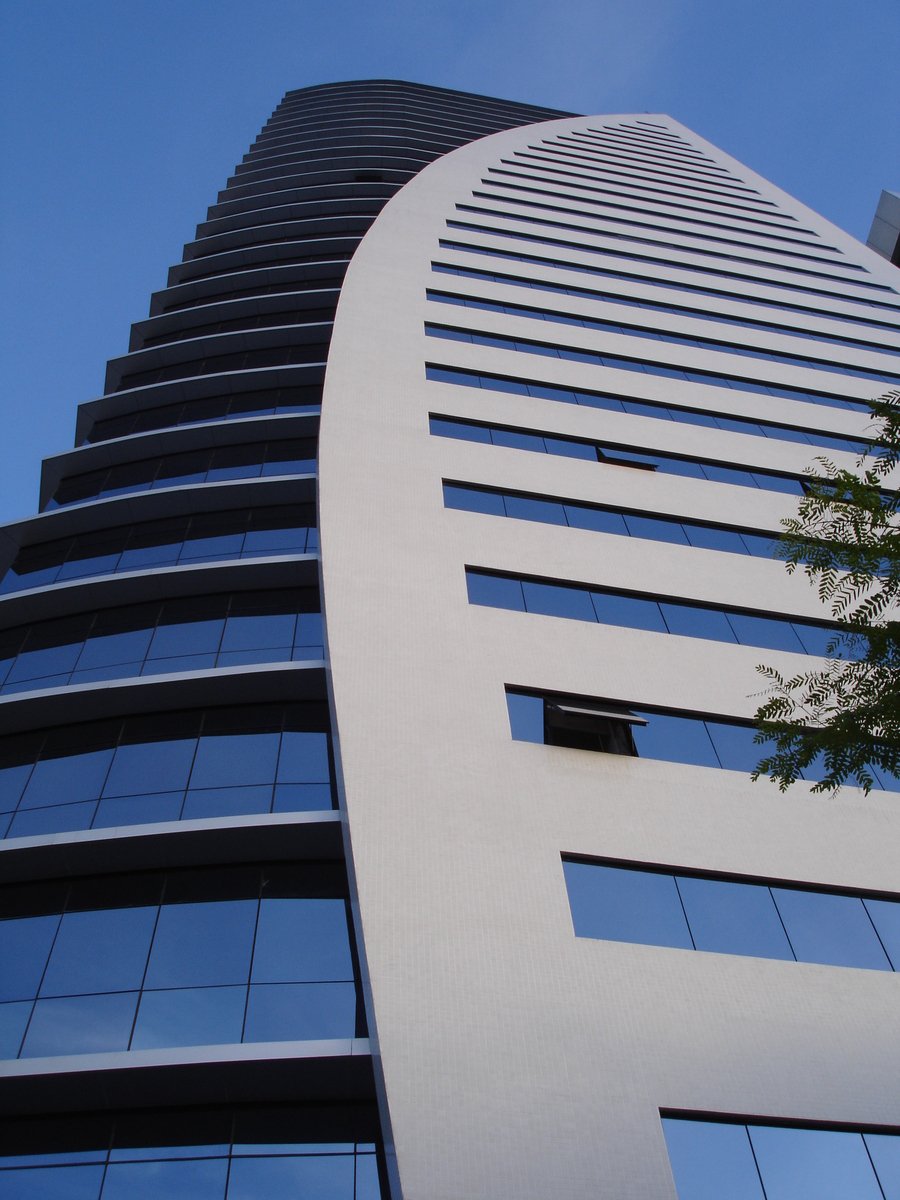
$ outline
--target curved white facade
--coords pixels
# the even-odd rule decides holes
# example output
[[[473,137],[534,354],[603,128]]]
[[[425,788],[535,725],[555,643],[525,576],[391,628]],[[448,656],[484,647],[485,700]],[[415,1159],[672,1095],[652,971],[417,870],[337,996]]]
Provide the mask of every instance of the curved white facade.
[[[812,661],[799,653],[469,604],[465,567],[812,621],[825,617],[810,586],[770,558],[444,507],[442,481],[776,535],[794,500],[774,491],[431,435],[429,416],[796,476],[821,452],[849,465],[856,456],[815,442],[815,431],[858,438],[868,421],[834,397],[862,400],[886,390],[874,373],[899,369],[900,311],[896,271],[847,236],[667,117],[572,118],[495,134],[448,154],[424,169],[388,203],[354,255],[340,298],[325,384],[320,450],[322,561],[333,711],[379,1067],[399,1178],[405,1197],[675,1197],[659,1111],[859,1126],[900,1124],[900,1011],[896,973],[574,937],[561,854],[888,896],[900,890],[896,797],[846,788],[836,801],[817,797],[801,782],[784,795],[743,771],[531,743],[511,738],[504,687],[704,716],[749,720],[758,704],[760,661],[799,671]],[[755,420],[810,432],[806,443],[671,421],[426,378],[426,365]],[[427,291],[593,319],[831,362],[832,370],[426,299]],[[426,324],[708,372],[692,380],[425,335]],[[593,138],[621,130],[639,146],[620,162],[563,156],[559,144]],[[674,181],[653,160],[653,148],[674,133],[678,153],[708,156],[710,178]],[[831,395],[826,404],[752,391],[754,379]],[[506,282],[432,270],[431,264],[510,276]],[[741,391],[712,381],[711,374],[742,378]],[[872,369],[873,380],[840,374],[843,366]],[[596,297],[560,294],[573,286],[607,293]]]

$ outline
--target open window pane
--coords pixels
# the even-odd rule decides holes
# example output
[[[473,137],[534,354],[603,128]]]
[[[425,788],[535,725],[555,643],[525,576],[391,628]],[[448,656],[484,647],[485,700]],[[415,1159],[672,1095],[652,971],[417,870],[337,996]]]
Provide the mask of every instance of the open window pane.
[[[507,692],[507,703],[511,730],[513,739],[544,743],[544,703],[541,697],[512,692]]]

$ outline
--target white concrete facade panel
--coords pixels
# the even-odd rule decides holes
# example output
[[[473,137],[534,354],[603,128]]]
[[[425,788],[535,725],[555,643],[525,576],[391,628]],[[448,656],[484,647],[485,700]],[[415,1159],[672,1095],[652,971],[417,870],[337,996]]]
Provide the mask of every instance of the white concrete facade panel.
[[[322,560],[333,710],[380,1079],[393,1137],[395,1180],[407,1200],[547,1197],[673,1200],[675,1193],[660,1124],[660,1109],[879,1126],[900,1124],[900,1014],[896,974],[575,938],[560,859],[570,854],[841,888],[897,892],[900,824],[893,793],[845,790],[836,801],[818,797],[802,782],[784,796],[746,773],[513,741],[504,700],[504,685],[723,717],[750,718],[758,703],[760,661],[798,670],[813,660],[801,655],[469,605],[464,568],[470,566],[813,619],[824,615],[805,580],[764,559],[444,508],[442,479],[774,533],[795,501],[775,493],[430,436],[429,413],[797,473],[818,453],[813,447],[425,380],[425,362],[860,436],[867,418],[838,408],[423,336],[428,322],[689,366],[810,388],[823,385],[823,371],[427,302],[427,289],[604,316],[608,305],[431,271],[432,260],[602,289],[602,280],[440,248],[456,210],[500,163],[536,141],[632,118],[568,119],[483,138],[429,165],[390,201],[359,246],[340,298],[325,385],[320,445]],[[891,288],[891,268],[853,240],[670,119],[650,116],[759,192],[786,228],[791,216],[864,270],[846,276]],[[865,289],[822,280],[822,297],[767,286],[772,279],[808,284],[807,276],[752,267],[761,283],[732,289],[776,303],[792,298],[830,313],[826,328],[851,336],[865,329],[840,318],[866,312]],[[891,368],[885,356],[748,330],[739,339],[774,350],[821,352],[838,364]],[[729,299],[727,313],[816,327],[815,320]],[[678,277],[701,279],[708,260],[678,244]],[[858,378],[834,376],[839,394],[864,399],[882,390]],[[640,313],[661,330],[701,335],[700,322]],[[896,292],[871,291],[886,307],[867,309],[887,324],[899,314]],[[482,234],[472,244],[509,251],[511,240]],[[722,214],[695,195],[691,202],[712,221]],[[715,310],[715,299],[661,293]],[[601,264],[604,256],[566,252],[566,259]]]

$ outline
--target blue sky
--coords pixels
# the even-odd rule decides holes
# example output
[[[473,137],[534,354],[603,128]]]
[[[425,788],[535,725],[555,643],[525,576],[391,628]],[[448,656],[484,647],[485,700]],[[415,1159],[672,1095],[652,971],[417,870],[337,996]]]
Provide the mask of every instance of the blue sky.
[[[0,12],[0,101],[5,179],[0,195],[2,251],[0,522],[26,515],[36,508],[40,458],[72,446],[76,405],[101,393],[106,359],[126,351],[130,323],[146,315],[150,292],[164,286],[168,267],[285,90],[344,78],[399,77],[582,112],[668,112],[864,241],[882,187],[900,188],[900,150],[895,83],[900,37],[899,0],[754,0],[379,0],[4,0]]]

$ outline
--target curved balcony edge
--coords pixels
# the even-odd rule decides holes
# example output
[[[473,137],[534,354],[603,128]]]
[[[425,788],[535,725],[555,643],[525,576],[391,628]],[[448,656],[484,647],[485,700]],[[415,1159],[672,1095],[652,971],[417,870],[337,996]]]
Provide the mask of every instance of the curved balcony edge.
[[[21,838],[10,838],[0,841],[0,879],[5,884],[44,879],[221,865],[244,861],[262,862],[335,860],[343,858],[342,815],[337,809],[316,811],[243,815],[103,828]]]
[[[224,446],[241,445],[249,442],[285,440],[301,437],[315,437],[318,431],[319,413],[275,413],[223,420],[219,419],[130,434],[98,442],[84,444],[43,459],[39,502],[42,507],[49,502],[62,480],[66,477],[173,453]]]
[[[7,1061],[0,1064],[0,1115],[9,1116],[59,1111],[74,1112],[120,1110],[133,1108],[264,1102],[342,1102],[373,1099],[375,1089],[371,1047],[368,1037],[322,1041],[232,1044],[158,1050],[132,1051]]]
[[[180,599],[223,592],[318,585],[318,554],[242,558],[149,567],[141,570],[111,573],[55,583],[38,588],[8,593],[0,598],[0,631],[21,624],[90,612],[99,609],[159,600]]]
[[[190,370],[191,364],[210,356],[221,354],[246,353],[260,350],[323,343],[329,339],[333,321],[319,319],[302,323],[274,324],[258,328],[231,330],[214,333],[206,333],[129,352],[108,361],[105,382],[105,394],[131,389],[122,387],[122,383],[137,371],[181,365]]]
[[[298,476],[269,476],[250,479],[225,480],[124,494],[44,511],[0,527],[0,576],[8,569],[19,549],[60,538],[122,525],[195,514],[232,511],[254,506],[278,505],[314,501],[317,477],[313,475]]]
[[[194,376],[152,384],[103,395],[79,405],[76,428],[76,445],[86,443],[91,429],[97,421],[134,412],[141,412],[164,405],[225,395],[231,396],[253,391],[320,383],[325,367],[325,361],[255,368]]]
[[[180,333],[216,320],[225,320],[283,312],[288,308],[298,311],[323,307],[327,304],[335,305],[341,289],[334,286],[298,291],[288,290],[251,297],[242,297],[235,299],[218,299],[186,309],[157,315],[132,324],[129,353],[149,348],[145,343],[150,338],[163,338],[170,333]]]
[[[325,660],[245,665],[140,677],[16,693],[0,699],[0,732],[7,734],[20,733],[64,724],[103,719],[116,716],[145,714],[174,709],[325,699]]]

